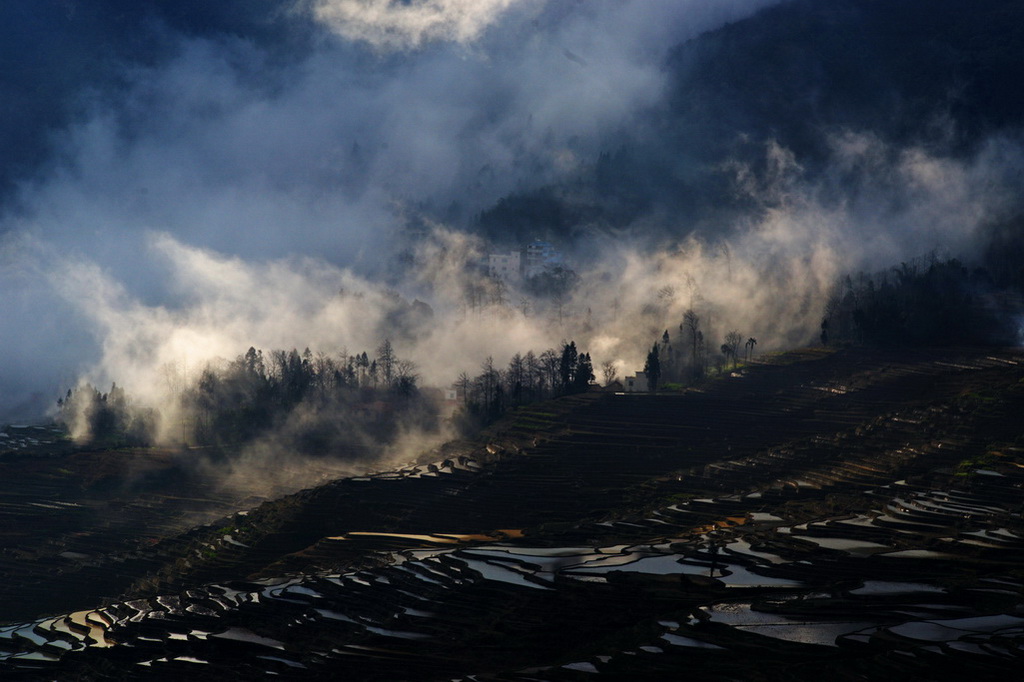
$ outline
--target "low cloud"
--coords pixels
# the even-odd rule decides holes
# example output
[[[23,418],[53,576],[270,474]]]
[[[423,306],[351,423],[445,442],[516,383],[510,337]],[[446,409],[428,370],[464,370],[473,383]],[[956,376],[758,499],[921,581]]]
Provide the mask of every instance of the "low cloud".
[[[474,41],[488,28],[496,23],[504,12],[514,5],[540,4],[539,0],[414,0],[410,2],[398,0],[316,0],[315,16],[343,36],[351,40],[365,41],[377,47],[390,49],[418,47],[426,42],[440,40],[467,43]]]
[[[970,253],[980,229],[1012,212],[1023,159],[1020,140],[1008,134],[993,138],[970,157],[945,155],[939,148],[889,145],[870,130],[840,129],[828,135],[827,163],[812,167],[775,139],[745,139],[745,153],[693,171],[723,177],[739,210],[720,223],[695,225],[692,216],[653,207],[627,224],[609,226],[584,215],[566,255],[580,282],[565,299],[536,298],[482,279],[474,266],[492,247],[468,232],[474,217],[510,193],[551,186],[568,202],[595,190],[586,187],[599,154],[658,130],[652,121],[670,86],[665,58],[674,45],[772,4],[771,0],[583,2],[497,1],[367,2],[317,2],[317,16],[336,32],[293,60],[275,59],[252,42],[228,36],[169,36],[166,59],[119,65],[120,90],[84,97],[77,122],[50,136],[54,153],[40,174],[20,185],[16,203],[4,207],[0,261],[3,415],[37,416],[80,379],[105,390],[114,380],[143,404],[167,410],[180,387],[210,363],[232,360],[249,348],[371,353],[387,337],[400,357],[415,361],[423,385],[445,386],[490,356],[500,368],[515,352],[542,351],[572,339],[600,365],[611,360],[622,374],[642,368],[645,352],[668,329],[675,343],[685,311],[695,309],[713,353],[730,329],[758,339],[758,351],[813,342],[833,282],[847,270],[876,269],[935,250]],[[280,446],[265,440],[246,455],[257,462]],[[245,466],[229,475],[244,482]]]
[[[82,256],[66,255],[27,239],[8,242],[6,276],[22,290],[22,297],[7,300],[9,317],[33,321],[11,346],[31,354],[31,340],[42,329],[41,347],[64,366],[56,378],[67,382],[76,372],[99,388],[115,382],[152,406],[167,405],[170,370],[194,377],[208,362],[234,359],[250,346],[265,349],[309,348],[331,354],[370,351],[390,337],[399,355],[417,363],[422,384],[448,386],[462,370],[473,374],[488,355],[501,367],[515,352],[541,351],[571,338],[599,364],[610,359],[625,372],[640,368],[646,348],[667,329],[676,338],[685,311],[696,310],[712,351],[730,329],[759,339],[759,349],[782,348],[812,341],[833,284],[845,272],[880,268],[935,251],[968,251],[981,230],[1017,206],[1006,181],[1024,168],[1024,156],[1011,140],[995,139],[967,161],[932,155],[919,148],[887,149],[869,134],[842,133],[835,137],[836,161],[824,176],[809,177],[786,150],[769,141],[760,163],[726,165],[735,178],[734,186],[755,208],[717,236],[658,237],[674,230],[635,228],[631,235],[590,233],[584,252],[567,256],[581,278],[573,294],[560,301],[533,298],[512,285],[500,291],[475,268],[489,247],[480,238],[435,223],[424,236],[408,243],[401,267],[384,281],[323,258],[299,255],[254,259],[194,246],[167,232],[142,232],[129,269],[119,270]],[[139,273],[160,274],[155,291],[133,284]],[[432,318],[409,312],[416,299],[430,306]],[[838,196],[832,183],[839,174],[853,191]],[[69,335],[50,336],[63,319]],[[672,221],[664,216],[650,216],[650,222]]]

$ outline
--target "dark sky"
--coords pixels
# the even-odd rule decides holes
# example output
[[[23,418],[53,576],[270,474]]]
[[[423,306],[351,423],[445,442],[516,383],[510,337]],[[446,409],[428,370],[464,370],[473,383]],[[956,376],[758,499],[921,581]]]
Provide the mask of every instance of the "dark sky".
[[[247,40],[282,59],[301,58],[316,28],[306,13],[285,10],[291,3],[255,0],[225,0],[216,2],[149,0],[9,0],[0,6],[0,146],[5,152],[0,168],[0,190],[9,197],[13,183],[35,172],[56,151],[47,136],[84,115],[83,95],[91,89],[113,99],[124,85],[125,69],[135,65],[160,65],[173,57],[182,36]]]

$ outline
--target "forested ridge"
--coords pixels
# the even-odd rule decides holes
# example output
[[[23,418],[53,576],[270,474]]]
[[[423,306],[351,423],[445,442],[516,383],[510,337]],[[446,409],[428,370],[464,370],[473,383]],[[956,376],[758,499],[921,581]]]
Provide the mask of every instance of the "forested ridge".
[[[448,424],[468,434],[500,417],[507,409],[549,398],[586,391],[595,378],[589,353],[578,351],[574,341],[540,353],[515,354],[503,370],[489,356],[481,365],[479,374],[462,373],[449,389],[454,395],[445,398],[439,389],[421,389],[415,363],[399,357],[389,339],[384,339],[373,356],[365,352],[332,356],[322,352],[273,350],[267,354],[253,347],[231,362],[205,366],[194,380],[185,380],[171,396],[169,405],[149,406],[114,383],[106,393],[87,383],[69,390],[58,401],[58,418],[80,443],[91,447],[146,446],[159,441],[231,449],[271,436],[280,447],[309,455],[370,456],[377,447],[391,443],[403,430],[437,434]]]

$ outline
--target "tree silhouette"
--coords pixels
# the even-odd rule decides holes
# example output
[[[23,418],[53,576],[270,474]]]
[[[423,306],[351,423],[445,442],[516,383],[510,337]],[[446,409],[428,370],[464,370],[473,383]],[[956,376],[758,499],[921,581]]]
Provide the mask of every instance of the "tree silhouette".
[[[463,403],[464,407],[468,407],[471,382],[469,375],[464,371],[460,373],[455,385],[462,394]]]
[[[735,369],[738,361],[737,357],[738,353],[738,348],[743,339],[737,330],[732,330],[725,336],[725,344],[723,344],[723,353],[728,357],[732,357],[733,369]],[[728,347],[728,351],[724,350]]]
[[[590,357],[589,353],[580,353],[578,357],[578,361],[573,374],[572,383],[572,393],[581,393],[588,390],[590,382],[594,380],[593,366]]]
[[[608,386],[616,380],[617,376],[617,369],[613,361],[607,360],[602,363],[602,372],[605,386]]]
[[[691,340],[691,358],[693,375],[695,379],[700,376],[699,350],[699,346],[702,339],[702,333],[700,330],[700,318],[692,308],[684,312],[684,320],[683,324],[689,332]]]
[[[656,392],[660,380],[661,372],[661,368],[659,356],[658,344],[656,342],[647,356],[643,370],[647,378],[649,391]]]
[[[391,342],[386,337],[377,350],[377,354],[376,363],[382,379],[385,386],[390,388],[395,378],[395,373],[396,357]]]
[[[576,371],[579,358],[578,352],[574,342],[571,342],[564,345],[559,366],[559,375],[561,383],[561,393],[568,394]]]

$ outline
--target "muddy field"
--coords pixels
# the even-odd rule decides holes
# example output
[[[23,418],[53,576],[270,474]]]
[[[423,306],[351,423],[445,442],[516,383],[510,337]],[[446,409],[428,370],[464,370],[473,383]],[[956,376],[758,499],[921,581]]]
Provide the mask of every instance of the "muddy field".
[[[1021,668],[1024,637],[1024,353],[986,350],[796,352],[765,360],[699,391],[652,396],[591,393],[524,408],[490,429],[478,442],[455,444],[417,467],[330,482],[274,501],[245,500],[210,486],[181,452],[7,453],[0,463],[0,676],[31,679],[255,679],[271,673],[288,679],[758,679],[763,680],[1005,678]]]

